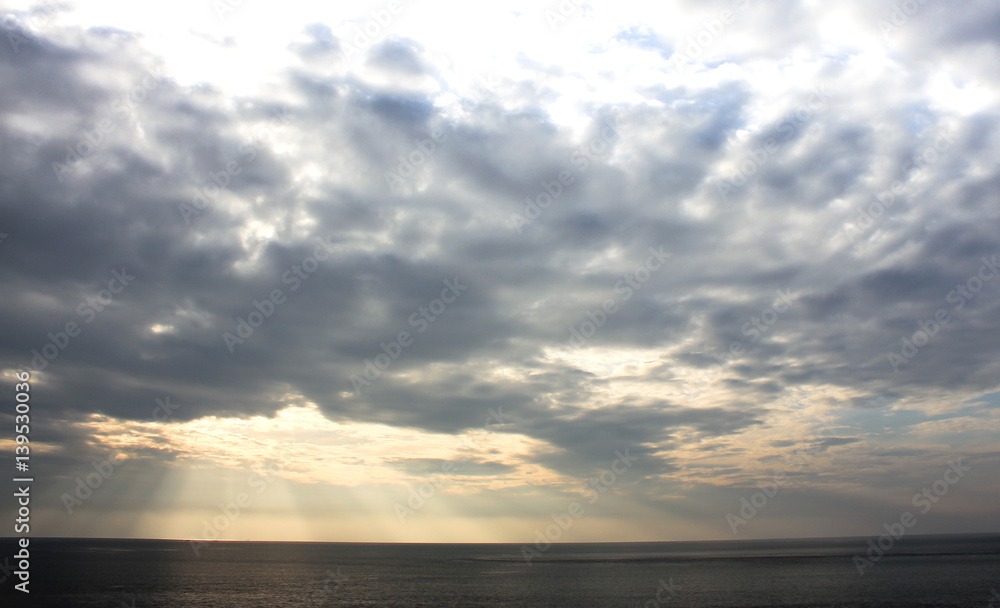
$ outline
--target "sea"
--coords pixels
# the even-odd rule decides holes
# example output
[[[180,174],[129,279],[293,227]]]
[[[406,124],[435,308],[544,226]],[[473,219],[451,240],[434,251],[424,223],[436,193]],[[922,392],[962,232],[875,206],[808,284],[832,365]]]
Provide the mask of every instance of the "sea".
[[[883,537],[880,549],[876,539],[856,538],[741,541],[554,544],[526,557],[520,544],[417,544],[191,541],[168,540],[35,538],[30,541],[30,601],[11,587],[17,579],[5,566],[1,606],[216,608],[421,607],[442,608],[656,608],[660,607],[717,608],[771,607],[796,608],[875,608],[958,607],[1000,608],[1000,535],[984,535]],[[2,539],[0,561],[15,552],[13,539]]]

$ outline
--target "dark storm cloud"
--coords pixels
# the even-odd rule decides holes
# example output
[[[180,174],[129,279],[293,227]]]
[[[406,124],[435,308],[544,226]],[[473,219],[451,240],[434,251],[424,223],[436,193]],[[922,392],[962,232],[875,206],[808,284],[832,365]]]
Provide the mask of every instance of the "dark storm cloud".
[[[537,461],[580,477],[608,465],[615,449],[632,448],[640,478],[675,472],[679,466],[652,446],[670,444],[677,428],[706,437],[733,435],[765,423],[769,405],[790,386],[839,386],[897,398],[928,388],[987,390],[997,383],[998,280],[988,283],[958,311],[948,293],[977,273],[982,259],[997,253],[996,174],[967,171],[966,161],[995,152],[996,115],[974,114],[956,128],[954,147],[926,171],[929,190],[914,187],[858,242],[848,244],[843,227],[893,179],[905,179],[905,162],[938,136],[929,128],[883,139],[875,124],[904,125],[927,100],[897,92],[880,105],[878,88],[853,89],[849,69],[832,61],[826,83],[831,94],[746,184],[725,201],[715,187],[745,155],[781,131],[783,120],[752,126],[756,90],[736,77],[699,87],[639,87],[644,102],[596,107],[582,137],[556,125],[545,109],[556,88],[539,79],[504,85],[528,101],[511,110],[492,99],[468,100],[460,118],[440,110],[433,94],[405,79],[439,80],[423,46],[394,38],[371,49],[365,65],[400,77],[390,86],[318,69],[340,61],[340,45],[327,27],[314,24],[291,50],[304,60],[284,73],[283,93],[232,100],[210,86],[186,87],[156,76],[141,100],[114,105],[158,65],[130,37],[107,31],[81,32],[74,43],[52,41],[13,29],[28,40],[17,52],[1,44],[0,231],[11,235],[0,246],[2,364],[22,369],[72,321],[82,329],[39,376],[50,416],[73,420],[92,412],[144,420],[154,399],[169,393],[185,406],[174,419],[275,413],[287,392],[303,394],[333,420],[369,421],[446,432],[481,427],[490,409],[511,413],[499,432],[524,434],[549,444]],[[632,376],[651,387],[673,379],[674,367],[720,369],[725,402],[697,408],[630,395],[608,400],[611,383],[578,364],[546,356],[609,297],[620,304],[588,346],[661,350],[660,368]],[[953,320],[896,373],[887,358],[941,307],[954,312]],[[567,169],[576,179],[519,235],[509,220]],[[674,256],[625,302],[615,287],[660,246]],[[414,340],[358,394],[352,380],[404,330]],[[222,336],[237,329],[278,288],[283,296],[260,326],[230,350]],[[745,327],[771,305],[780,288],[797,294],[788,310],[754,340]],[[61,181],[54,170],[104,119],[114,127]],[[419,313],[446,290],[445,280],[469,286],[431,320]],[[421,151],[426,157],[394,192],[384,175]],[[575,157],[616,115],[618,127],[602,153]],[[107,304],[98,299],[116,272],[136,277]],[[621,38],[665,53],[654,33],[634,29]],[[101,82],[81,76],[83,65],[100,65],[119,80]],[[736,341],[747,351],[724,366],[713,357]],[[190,217],[180,211],[200,191],[208,204]],[[893,166],[884,185],[871,171],[884,160]],[[41,430],[43,441],[71,441],[53,428]],[[523,69],[561,76],[553,66],[523,64]],[[795,112],[811,94],[803,90],[784,110]],[[436,131],[447,135],[428,152],[421,148]],[[825,439],[824,447],[853,444],[854,438]],[[507,365],[517,371],[501,380],[493,372]],[[790,4],[780,18],[804,19]],[[770,7],[752,19],[775,19]],[[902,88],[908,75],[887,75]],[[313,271],[303,265],[326,252]]]

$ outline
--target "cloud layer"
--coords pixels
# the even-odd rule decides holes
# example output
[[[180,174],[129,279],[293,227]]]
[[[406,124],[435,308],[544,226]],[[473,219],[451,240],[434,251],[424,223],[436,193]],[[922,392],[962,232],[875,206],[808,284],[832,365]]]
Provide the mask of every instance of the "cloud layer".
[[[317,521],[324,500],[352,500],[343,517],[392,516],[393,502],[448,461],[460,471],[437,501],[459,520],[516,520],[521,527],[468,539],[519,540],[534,534],[530,522],[560,508],[624,449],[640,459],[608,492],[601,521],[579,538],[653,537],[727,537],[725,514],[775,470],[788,470],[795,483],[744,533],[753,536],[865,533],[907,506],[909,494],[935,479],[947,459],[962,455],[975,461],[975,480],[939,512],[941,530],[992,530],[995,480],[1000,315],[998,169],[997,8],[989,3],[923,4],[912,14],[884,3],[809,8],[804,3],[679,3],[645,22],[598,5],[550,26],[545,10],[503,16],[501,27],[528,19],[550,44],[507,42],[481,72],[470,71],[459,41],[438,38],[414,6],[364,44],[365,21],[303,21],[260,68],[258,89],[246,91],[227,81],[235,64],[245,80],[255,69],[252,38],[197,35],[221,66],[219,82],[192,79],[178,67],[191,51],[164,51],[136,30],[90,26],[83,13],[9,13],[0,43],[0,282],[0,370],[33,369],[40,465],[50,481],[50,529],[77,536],[82,517],[66,514],[60,499],[91,460],[123,453],[135,475],[281,462],[301,510]],[[117,484],[118,508],[159,518],[199,504],[145,503],[131,482]],[[410,522],[403,528],[365,528],[363,539],[442,539],[439,530]],[[169,395],[179,406],[157,422],[155,401]]]

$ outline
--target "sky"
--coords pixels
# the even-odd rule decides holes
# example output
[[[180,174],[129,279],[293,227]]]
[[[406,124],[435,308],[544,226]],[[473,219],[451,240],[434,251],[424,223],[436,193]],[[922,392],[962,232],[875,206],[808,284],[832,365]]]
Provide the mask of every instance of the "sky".
[[[996,532],[1000,487],[1000,242],[1000,5],[985,0],[867,1],[469,2],[408,0],[349,3],[187,0],[161,3],[7,1],[0,12],[0,374],[11,405],[18,371],[30,372],[34,536],[416,542],[553,542],[876,536],[911,512],[914,533]],[[14,453],[13,405],[0,412],[0,449]],[[4,500],[0,517],[13,520],[15,504]]]

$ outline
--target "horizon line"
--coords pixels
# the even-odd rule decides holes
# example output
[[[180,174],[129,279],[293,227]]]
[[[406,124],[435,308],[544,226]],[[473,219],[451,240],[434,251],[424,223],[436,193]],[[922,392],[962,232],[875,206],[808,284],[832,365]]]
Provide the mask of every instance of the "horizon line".
[[[437,542],[415,541],[340,541],[318,540],[267,540],[231,539],[171,538],[127,537],[83,537],[31,536],[30,540],[122,540],[188,542],[263,543],[302,543],[325,544],[372,544],[415,545],[510,545],[527,544],[534,541],[490,542]],[[551,545],[611,544],[690,543],[753,542],[779,541],[840,540],[863,539],[871,538],[871,535],[854,536],[798,537],[726,539],[686,540],[609,541],[590,541],[552,542]],[[907,534],[899,539],[918,537],[995,536],[1000,536],[1000,530],[991,532],[974,532]],[[17,541],[22,537],[2,536],[0,541]]]

